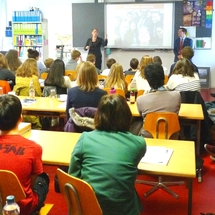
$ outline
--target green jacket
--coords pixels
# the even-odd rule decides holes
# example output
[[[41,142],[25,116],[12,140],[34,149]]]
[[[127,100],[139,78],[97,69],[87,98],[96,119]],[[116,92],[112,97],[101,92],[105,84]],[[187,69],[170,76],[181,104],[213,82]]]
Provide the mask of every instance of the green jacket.
[[[72,153],[69,169],[69,174],[87,181],[93,187],[103,212],[103,215],[138,215],[141,211],[141,204],[140,202],[134,186],[137,173],[137,166],[140,160],[144,155],[146,151],[146,145],[145,141],[142,137],[134,135],[128,132],[108,132],[95,130],[91,132],[83,132]]]

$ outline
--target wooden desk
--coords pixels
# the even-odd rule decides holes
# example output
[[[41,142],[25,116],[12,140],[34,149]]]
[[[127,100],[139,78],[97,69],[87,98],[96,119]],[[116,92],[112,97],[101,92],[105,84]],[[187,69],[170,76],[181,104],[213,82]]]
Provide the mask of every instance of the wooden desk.
[[[31,130],[31,123],[23,122],[21,122],[18,127],[18,128],[20,135],[22,135],[27,132]]]
[[[204,120],[204,117],[202,108],[201,104],[191,104],[181,103],[181,106],[179,112],[179,119],[182,123],[183,122],[191,124],[195,124],[197,127],[197,133],[196,150],[196,154],[199,155],[200,153],[200,136],[201,124],[201,120]],[[140,115],[138,111],[136,103],[134,104],[130,104],[128,101],[128,104],[131,110],[132,114],[132,116],[137,117],[141,116]]]
[[[153,175],[161,175],[172,176],[183,177],[187,179],[186,181],[188,192],[188,215],[192,215],[192,179],[196,177],[196,173],[195,152],[195,145],[193,141],[171,140],[155,139],[149,138],[145,138],[147,146],[166,146],[164,147],[170,148],[174,150],[172,155],[169,161],[168,165],[151,164],[145,163],[139,163],[138,168],[140,172],[140,173],[144,174]]]
[[[195,149],[194,142],[192,141],[171,140],[157,139],[145,138],[146,142],[148,146],[164,146],[170,148],[174,150],[172,155],[169,161],[168,165],[151,164],[145,163],[139,163],[138,168],[140,172],[140,173],[144,174],[153,175],[159,175],[172,176],[183,177],[187,179],[186,182],[187,187],[188,191],[188,215],[192,215],[192,179],[196,177],[195,153]]]
[[[68,166],[70,162],[71,157],[71,153],[79,138],[81,134],[81,133],[62,132],[48,131],[36,130],[32,130],[22,135],[25,137],[36,142],[37,143],[42,146],[43,150],[43,152],[42,159],[44,164],[55,165],[64,165]]]
[[[154,139],[146,138],[147,145],[152,146],[156,145],[165,146],[171,148],[174,150],[168,165],[160,165],[143,163],[139,163],[138,168],[140,172],[144,174],[155,175],[160,175],[175,176],[187,178],[188,198],[188,215],[191,215],[192,209],[192,179],[196,177],[195,156],[194,142],[190,141],[168,140]],[[46,131],[36,130],[32,130],[22,135],[29,139],[33,140],[42,146],[43,150],[42,160],[44,164],[55,165],[69,165],[72,151],[81,134],[79,133],[62,132]]]
[[[21,99],[22,104],[23,114],[30,115],[50,116],[55,117],[65,117],[66,113],[66,102],[61,102],[57,99],[59,98],[40,97],[35,97],[36,101],[32,103],[28,103],[28,104],[23,103],[23,100],[29,97],[19,96],[20,101]]]

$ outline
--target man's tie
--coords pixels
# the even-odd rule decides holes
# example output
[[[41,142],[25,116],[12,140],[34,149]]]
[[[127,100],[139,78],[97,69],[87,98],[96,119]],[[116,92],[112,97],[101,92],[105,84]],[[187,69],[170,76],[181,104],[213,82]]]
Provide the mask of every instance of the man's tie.
[[[180,48],[179,53],[180,55],[183,47],[183,39],[180,39]]]

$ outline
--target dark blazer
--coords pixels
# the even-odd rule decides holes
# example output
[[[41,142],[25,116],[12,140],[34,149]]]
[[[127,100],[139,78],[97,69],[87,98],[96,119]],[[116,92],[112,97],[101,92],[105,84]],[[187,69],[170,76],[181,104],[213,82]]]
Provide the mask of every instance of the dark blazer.
[[[174,56],[174,61],[175,63],[178,59],[177,56],[179,55],[180,47],[180,37],[179,37],[175,40],[174,45],[174,52],[175,58]],[[192,48],[193,44],[193,40],[189,38],[186,37],[184,40],[183,45],[182,49],[183,48],[186,46],[188,46]]]

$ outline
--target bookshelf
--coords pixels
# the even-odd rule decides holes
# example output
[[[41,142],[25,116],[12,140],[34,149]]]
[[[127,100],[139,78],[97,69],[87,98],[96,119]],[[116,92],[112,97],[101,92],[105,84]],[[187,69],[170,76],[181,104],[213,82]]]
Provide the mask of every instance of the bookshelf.
[[[42,20],[42,15],[40,11],[14,11],[12,25],[12,31],[13,43],[14,49],[18,50],[19,56],[23,60],[27,58],[27,51],[29,48],[36,49],[40,54],[40,58],[44,60],[49,57],[48,56],[48,29],[47,31],[48,24],[47,20],[43,19]]]

